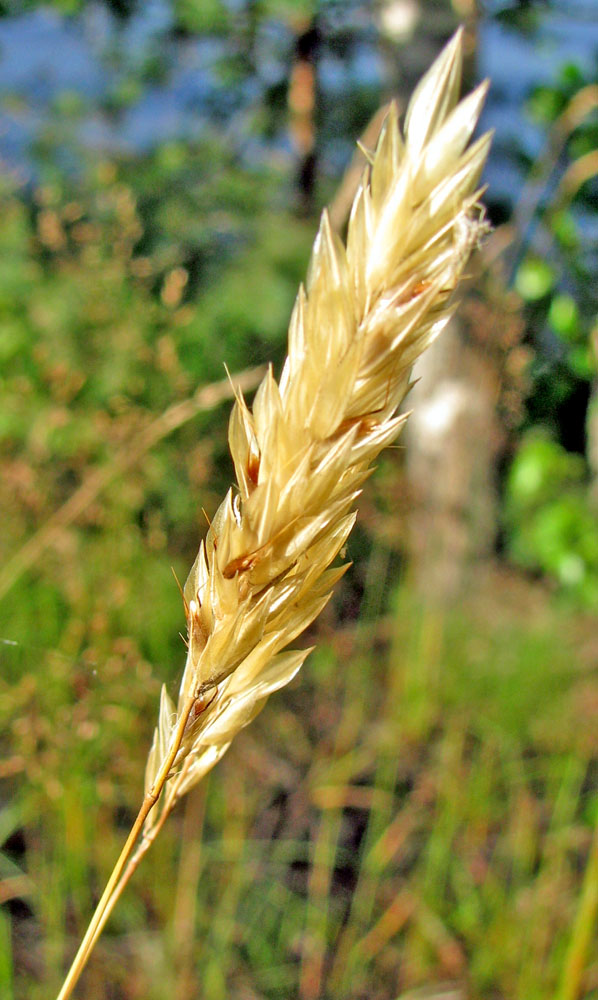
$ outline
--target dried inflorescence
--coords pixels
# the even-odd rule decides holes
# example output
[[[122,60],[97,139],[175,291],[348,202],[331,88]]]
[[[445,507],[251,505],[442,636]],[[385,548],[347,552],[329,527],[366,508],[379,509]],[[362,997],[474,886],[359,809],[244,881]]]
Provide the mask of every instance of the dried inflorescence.
[[[189,576],[184,590],[188,629],[188,654],[177,706],[162,692],[159,722],[147,765],[146,791],[150,791],[175,739],[180,739],[182,711],[189,712],[162,802],[167,811],[223,755],[236,733],[256,715],[270,694],[294,678],[310,650],[282,652],[319,614],[345,567],[329,568],[344,545],[355,520],[355,503],[377,453],[396,438],[406,417],[396,412],[408,389],[412,363],[446,325],[451,313],[450,299],[484,224],[477,186],[490,143],[488,134],[468,147],[487,90],[484,84],[458,104],[461,70],[461,34],[455,36],[417,88],[406,115],[403,139],[392,107],[354,201],[345,248],[332,230],[325,212],[315,242],[306,285],[299,292],[289,327],[288,356],[278,385],[270,371],[258,389],[251,413],[239,393],[230,421],[229,440],[238,483],[219,508]],[[155,808],[146,821],[146,836],[161,815]]]

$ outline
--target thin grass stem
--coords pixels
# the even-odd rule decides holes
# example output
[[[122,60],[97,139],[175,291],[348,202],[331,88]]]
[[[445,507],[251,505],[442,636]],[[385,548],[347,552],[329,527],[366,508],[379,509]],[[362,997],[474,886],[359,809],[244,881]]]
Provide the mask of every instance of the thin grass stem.
[[[562,977],[556,1000],[577,1000],[581,996],[583,975],[587,965],[592,941],[592,936],[598,912],[598,824],[594,831],[584,878],[581,895],[562,972]]]
[[[155,805],[169,776],[170,770],[179,751],[188,719],[196,701],[195,697],[189,697],[180,715],[170,748],[152,786],[146,794],[138,814],[90,922],[88,928],[56,1000],[68,1000],[74,989],[109,916],[121,893],[143,856],[155,838],[165,819],[166,807],[147,838],[142,841],[142,845],[149,841],[143,850],[131,858],[147,817]],[[130,860],[129,868],[125,868]]]

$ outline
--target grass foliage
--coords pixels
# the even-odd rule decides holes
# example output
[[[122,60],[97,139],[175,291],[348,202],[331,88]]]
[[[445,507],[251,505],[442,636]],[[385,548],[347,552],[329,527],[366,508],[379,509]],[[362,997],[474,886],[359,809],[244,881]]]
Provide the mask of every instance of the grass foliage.
[[[301,674],[237,740],[213,776],[190,793],[125,893],[78,989],[83,998],[247,1000],[341,998],[445,1000],[587,1000],[598,995],[598,965],[592,945],[598,896],[595,784],[598,754],[595,720],[598,690],[592,622],[571,616],[540,588],[500,574],[476,582],[476,598],[456,608],[431,608],[396,578],[397,553],[372,512],[348,556],[369,554],[312,636],[319,646]],[[201,415],[144,453],[92,500],[75,522],[56,529],[32,568],[18,562],[23,547],[93,469],[105,467],[158,413],[219,375],[223,357],[234,369],[272,354],[271,342],[282,336],[298,278],[304,269],[313,226],[281,210],[281,177],[240,180],[232,163],[221,162],[216,191],[200,186],[201,149],[196,162],[149,160],[134,179],[125,166],[93,168],[74,193],[52,178],[29,197],[5,189],[0,220],[0,505],[3,511],[0,679],[0,995],[7,1000],[44,1000],[56,990],[134,816],[161,683],[179,668],[183,617],[170,565],[183,577],[197,547],[197,496],[211,513],[232,471],[223,461],[222,413]],[[203,214],[193,230],[191,204],[179,205],[179,215],[151,208],[168,175],[175,204],[184,193]],[[400,455],[383,461],[385,504],[400,492]],[[264,289],[264,316],[250,311],[256,282]],[[363,591],[361,619],[352,616],[354,590]]]
[[[448,613],[424,607],[402,586],[380,624],[347,625],[335,637],[325,629],[301,682],[282,694],[239,739],[206,787],[200,786],[155,844],[154,852],[123,897],[80,989],[80,996],[170,997],[397,997],[409,989],[450,982],[459,997],[543,998],[555,995],[567,959],[596,817],[592,789],[597,755],[593,710],[598,696],[589,623],[571,621],[517,581],[498,578],[474,603]],[[64,696],[74,682],[72,665],[55,657],[2,695],[3,731],[10,734],[10,760],[18,774],[3,783],[17,788],[2,812],[5,886],[17,888],[12,943],[5,927],[2,939],[3,996],[42,998],[60,981],[64,952],[72,948],[110,868],[135,807],[157,690],[148,668],[128,660],[125,642],[102,666],[102,682],[80,693],[74,710],[64,709]],[[381,600],[377,583],[388,553],[373,549],[366,598],[371,608]],[[591,997],[598,971],[591,952],[584,954],[584,990],[574,995]]]

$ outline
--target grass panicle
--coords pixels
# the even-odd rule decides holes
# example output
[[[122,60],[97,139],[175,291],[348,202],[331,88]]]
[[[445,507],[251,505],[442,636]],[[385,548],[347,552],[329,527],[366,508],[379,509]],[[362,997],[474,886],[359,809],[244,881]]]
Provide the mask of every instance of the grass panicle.
[[[485,227],[478,184],[490,143],[489,134],[470,144],[487,88],[484,83],[458,104],[463,42],[458,32],[414,91],[402,135],[393,105],[354,199],[345,246],[333,231],[325,211],[315,242],[305,287],[300,288],[290,322],[287,358],[278,384],[270,369],[257,391],[251,412],[239,391],[230,421],[229,442],[237,479],[215,515],[184,588],[189,650],[176,705],[163,688],[156,731],[146,768],[144,805],[59,998],[68,996],[124,884],[177,801],[220,759],[237,733],[255,717],[271,693],[287,684],[297,673],[310,650],[286,650],[322,610],[345,567],[332,567],[354,525],[356,500],[379,452],[396,439],[406,418],[397,411],[409,387],[412,364],[449,322],[454,292],[470,254]]]
[[[457,34],[419,85],[407,112],[403,139],[393,106],[353,203],[345,248],[332,230],[325,211],[311,257],[306,289],[300,288],[289,327],[288,356],[278,385],[270,371],[260,384],[251,413],[239,393],[230,421],[229,440],[238,486],[229,492],[215,516],[184,588],[188,633],[188,655],[176,707],[163,690],[158,725],[146,772],[146,791],[152,787],[186,703],[195,700],[165,792],[176,787],[176,799],[187,792],[223,754],[237,732],[255,716],[271,693],[292,680],[310,651],[282,652],[319,614],[344,568],[329,568],[346,541],[355,520],[354,503],[379,451],[396,439],[406,417],[396,413],[408,389],[412,363],[442,330],[451,316],[451,297],[483,224],[477,185],[488,149],[488,134],[467,148],[485,96],[485,83],[456,105],[460,83],[461,37]],[[147,827],[157,822],[157,810],[148,816]]]

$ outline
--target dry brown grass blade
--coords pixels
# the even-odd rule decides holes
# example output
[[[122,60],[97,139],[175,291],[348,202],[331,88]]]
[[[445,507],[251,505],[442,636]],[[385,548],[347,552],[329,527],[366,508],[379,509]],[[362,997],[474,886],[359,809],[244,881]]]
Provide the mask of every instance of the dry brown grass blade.
[[[263,378],[266,369],[261,366],[246,370],[232,377],[201,387],[192,397],[172,405],[117,450],[110,460],[100,467],[93,469],[69,498],[19,549],[5,564],[0,571],[0,600],[6,595],[27,570],[37,563],[45,551],[53,545],[61,532],[76,520],[108,485],[134,465],[153,447],[161,440],[186,423],[199,413],[211,410],[234,396],[235,391],[251,392]]]

